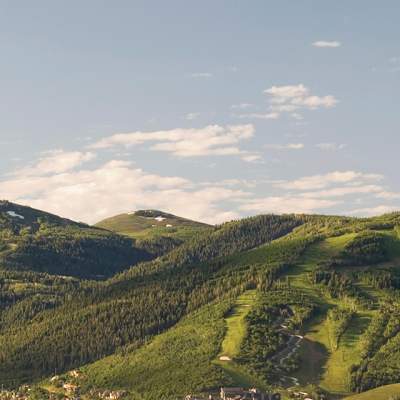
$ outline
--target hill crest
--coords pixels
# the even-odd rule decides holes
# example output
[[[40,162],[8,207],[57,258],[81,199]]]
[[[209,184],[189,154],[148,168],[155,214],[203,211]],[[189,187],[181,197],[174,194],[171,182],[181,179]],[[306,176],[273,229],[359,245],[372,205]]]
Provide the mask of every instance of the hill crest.
[[[145,209],[119,214],[105,219],[95,224],[95,226],[101,228],[109,230],[113,232],[133,237],[147,238],[164,236],[173,237],[178,239],[185,240],[195,233],[211,228],[211,225],[195,221],[168,213],[163,211],[152,209]]]

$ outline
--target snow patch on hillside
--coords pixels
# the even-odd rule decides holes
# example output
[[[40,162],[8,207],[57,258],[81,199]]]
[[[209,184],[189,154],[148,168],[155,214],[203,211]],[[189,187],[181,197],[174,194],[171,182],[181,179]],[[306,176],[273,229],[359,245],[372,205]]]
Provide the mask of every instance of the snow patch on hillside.
[[[21,215],[16,213],[17,212],[11,211],[7,211],[7,214],[12,217],[14,218],[25,219],[25,217]]]

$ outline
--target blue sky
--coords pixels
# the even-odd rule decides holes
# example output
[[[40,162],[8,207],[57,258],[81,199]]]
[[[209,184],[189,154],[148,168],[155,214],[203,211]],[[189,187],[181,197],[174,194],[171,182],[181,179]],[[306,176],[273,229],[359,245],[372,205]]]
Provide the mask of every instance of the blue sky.
[[[374,215],[400,208],[400,182],[397,169],[400,123],[398,92],[400,88],[400,2],[357,0],[345,2],[305,1],[117,1],[56,2],[43,0],[36,2],[0,1],[0,43],[2,54],[0,66],[0,197],[92,223],[104,217],[141,208],[158,208],[192,218],[215,223],[264,212],[296,212],[359,215]]]

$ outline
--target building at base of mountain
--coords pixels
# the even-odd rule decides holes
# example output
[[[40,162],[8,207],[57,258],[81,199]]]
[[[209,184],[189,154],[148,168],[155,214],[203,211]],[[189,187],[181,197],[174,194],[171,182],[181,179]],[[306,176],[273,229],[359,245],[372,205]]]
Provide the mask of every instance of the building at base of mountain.
[[[222,387],[219,392],[219,396],[210,394],[208,397],[202,397],[191,395],[187,395],[184,400],[219,400],[217,399],[226,400],[281,400],[281,396],[280,393],[264,393],[256,388],[246,389],[238,387]]]

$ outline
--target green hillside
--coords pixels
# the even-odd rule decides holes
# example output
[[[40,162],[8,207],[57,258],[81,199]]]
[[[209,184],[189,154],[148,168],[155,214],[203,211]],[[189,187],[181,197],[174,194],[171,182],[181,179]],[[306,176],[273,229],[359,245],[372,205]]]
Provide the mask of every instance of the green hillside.
[[[149,260],[157,256],[146,243],[138,245],[132,240],[101,229],[78,223],[47,213],[27,207],[3,201],[0,204],[0,271],[31,271],[87,278],[100,278],[109,277],[139,262]]]
[[[210,235],[195,238],[162,258],[134,268],[104,283],[85,283],[84,287],[76,289],[72,296],[64,296],[64,302],[55,308],[38,314],[31,320],[20,321],[17,325],[3,326],[0,332],[0,378],[4,382],[20,382],[30,378],[35,379],[57,371],[66,370],[103,357],[129,344],[140,345],[144,341],[176,324],[181,318],[205,304],[225,296],[226,291],[238,291],[251,277],[248,271],[244,271],[229,277],[225,274],[219,275],[223,263],[214,258],[218,255],[226,257],[270,241],[289,232],[301,223],[301,219],[294,217],[262,216],[220,227]],[[7,314],[14,314],[15,303]]]
[[[97,223],[96,226],[102,228],[118,233],[136,238],[142,238],[142,239],[158,237],[172,237],[176,239],[185,240],[192,236],[210,228],[212,226],[194,221],[156,210],[140,210],[135,212],[122,214],[108,218]]]
[[[216,387],[222,383],[231,383],[216,366],[212,363],[224,334],[224,327],[223,318],[229,307],[229,302],[224,301],[217,304],[207,305],[183,319],[177,326],[158,336],[154,340],[137,350],[111,356],[82,369],[83,375],[83,392],[91,388],[109,388],[113,390],[123,388],[132,392],[134,398],[152,399],[161,395],[174,398],[178,395],[184,396],[194,388],[205,387]]]
[[[191,393],[205,396],[216,393],[221,384],[279,390],[285,400],[296,391],[302,391],[315,400],[344,398],[358,392],[400,382],[400,214],[394,213],[377,218],[361,219],[338,217],[298,215],[263,215],[201,230],[157,259],[141,263],[104,281],[90,281],[26,272],[25,281],[18,281],[11,270],[0,284],[0,383],[10,388],[26,383],[40,383],[40,399],[50,398],[50,393],[66,394],[62,384],[70,383],[78,387],[82,399],[97,398],[110,390],[123,393],[126,399],[177,399]],[[72,375],[67,372],[77,367],[79,372]],[[49,380],[55,371],[60,377]]]
[[[375,389],[356,395],[351,396],[346,398],[345,400],[388,400],[395,399],[399,398],[400,394],[400,384],[394,384],[392,385],[382,386],[382,387]]]

